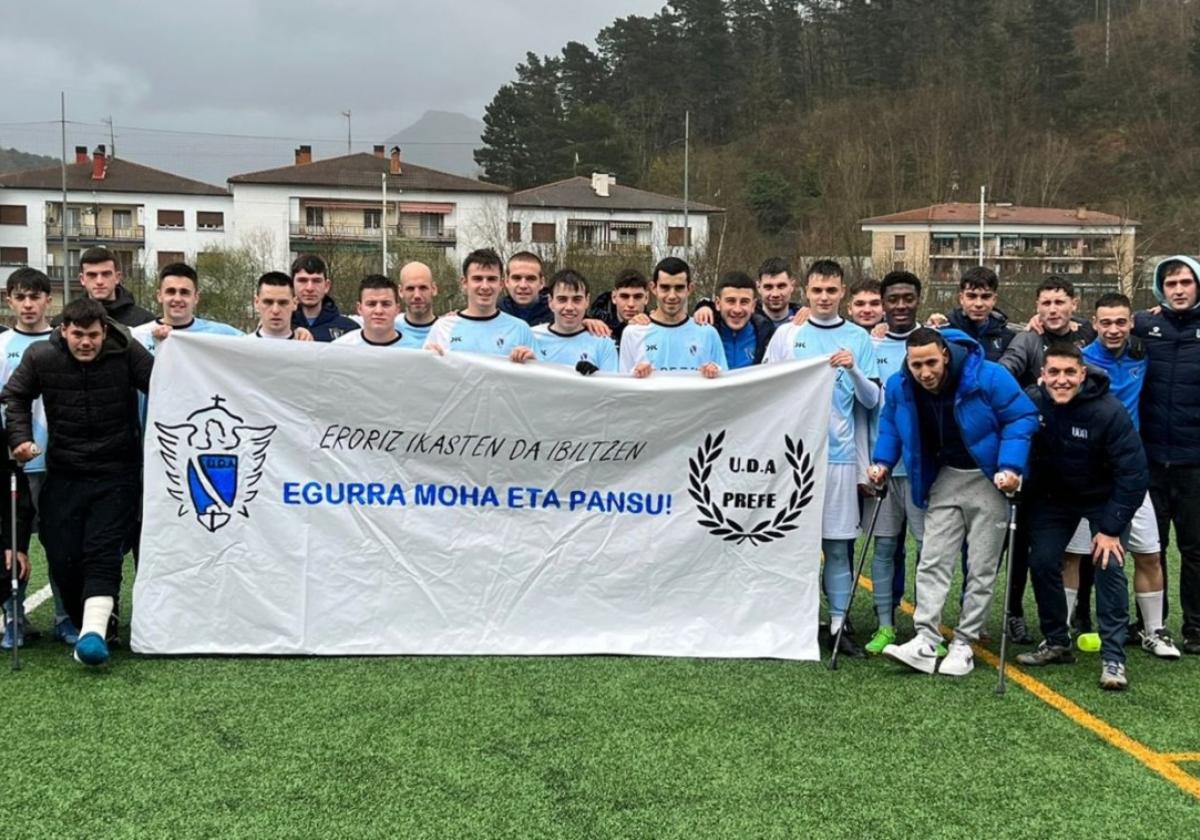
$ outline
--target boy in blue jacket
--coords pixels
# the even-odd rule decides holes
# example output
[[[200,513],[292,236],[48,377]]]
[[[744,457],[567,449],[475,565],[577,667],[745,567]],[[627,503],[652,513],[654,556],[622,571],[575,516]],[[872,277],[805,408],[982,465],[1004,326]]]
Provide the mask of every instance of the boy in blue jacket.
[[[1007,505],[1004,494],[1017,491],[1028,460],[1030,440],[1038,425],[1036,408],[1005,369],[985,359],[982,347],[962,331],[919,328],[907,338],[905,369],[889,378],[869,479],[881,484],[903,456],[913,502],[925,511],[925,538],[916,574],[916,637],[903,645],[887,645],[882,654],[923,673],[963,676],[973,671],[972,643],[980,637],[990,604],[1000,555],[1006,533]],[[953,640],[944,659],[937,661],[942,612],[965,537],[969,547],[963,604]]]

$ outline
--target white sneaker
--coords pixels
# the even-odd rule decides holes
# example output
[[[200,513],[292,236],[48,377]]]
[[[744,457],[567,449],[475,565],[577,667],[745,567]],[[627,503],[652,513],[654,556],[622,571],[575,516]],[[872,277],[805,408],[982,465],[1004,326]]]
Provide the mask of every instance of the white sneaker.
[[[1143,649],[1154,656],[1160,658],[1173,660],[1181,658],[1181,653],[1163,627],[1151,633],[1140,632],[1140,642]]]
[[[947,655],[943,658],[937,672],[942,675],[958,677],[969,675],[973,670],[973,652],[970,644],[960,641],[953,641],[950,645]]]
[[[882,655],[920,672],[933,675],[938,661],[936,647],[918,635],[902,645],[889,644],[882,650]]]

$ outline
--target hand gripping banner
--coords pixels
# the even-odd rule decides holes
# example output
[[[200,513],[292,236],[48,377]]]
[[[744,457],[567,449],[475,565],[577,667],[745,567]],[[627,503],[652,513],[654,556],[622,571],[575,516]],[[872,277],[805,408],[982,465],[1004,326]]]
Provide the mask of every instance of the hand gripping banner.
[[[696,374],[629,378],[579,375],[567,368],[473,356],[176,333],[159,348],[146,429],[143,552],[134,589],[132,648],[152,654],[635,654],[671,656],[817,658],[820,540],[832,371],[825,360],[777,365],[707,380]]]

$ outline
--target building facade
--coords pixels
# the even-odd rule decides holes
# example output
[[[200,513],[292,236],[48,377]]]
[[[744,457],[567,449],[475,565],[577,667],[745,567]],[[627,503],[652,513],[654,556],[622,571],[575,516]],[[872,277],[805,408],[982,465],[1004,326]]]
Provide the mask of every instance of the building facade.
[[[1137,221],[1080,207],[1069,209],[986,204],[981,225],[979,204],[953,203],[935,205],[862,220],[861,229],[872,234],[871,261],[879,277],[893,269],[908,270],[931,282],[955,282],[964,270],[979,264],[982,245],[982,262],[1002,277],[1033,276],[1049,274],[1073,275],[1099,282],[1109,278],[1127,290],[1133,287]]]

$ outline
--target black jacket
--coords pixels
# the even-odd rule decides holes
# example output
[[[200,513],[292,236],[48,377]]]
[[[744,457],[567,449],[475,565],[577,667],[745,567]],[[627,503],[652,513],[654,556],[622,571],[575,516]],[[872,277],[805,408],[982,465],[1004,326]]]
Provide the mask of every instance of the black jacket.
[[[1165,307],[1156,315],[1146,312],[1136,313],[1134,333],[1144,344],[1149,359],[1140,401],[1141,430],[1149,461],[1162,464],[1200,465],[1200,307],[1181,312],[1171,311]]]
[[[153,313],[137,305],[135,298],[123,284],[117,284],[114,299],[100,301],[104,307],[108,316],[117,323],[132,328],[153,321],[156,317]],[[61,317],[56,315],[50,325],[58,327],[61,323]]]
[[[1017,333],[1008,325],[1007,317],[997,310],[993,310],[982,325],[978,325],[968,317],[960,307],[951,311],[947,317],[951,326],[962,331],[977,341],[983,349],[987,361],[997,362]]]
[[[111,321],[100,354],[90,363],[81,363],[71,355],[61,331],[55,331],[47,341],[31,344],[0,395],[6,411],[10,447],[32,440],[32,401],[42,396],[47,418],[49,438],[46,467],[50,473],[89,474],[110,474],[137,469],[141,461],[141,435],[136,391],[148,392],[153,356],[121,326]]]
[[[544,324],[551,324],[554,320],[554,316],[548,305],[549,291],[543,288],[539,295],[532,304],[524,307],[520,306],[507,294],[502,295],[498,303],[499,310],[522,320],[532,327]]]
[[[293,328],[305,328],[312,333],[314,341],[321,342],[331,342],[337,338],[349,332],[360,329],[360,325],[350,318],[341,314],[333,298],[327,295],[323,299],[321,309],[315,321],[310,325],[307,318],[298,306],[293,314],[292,323]]]
[[[1127,410],[1109,391],[1109,381],[1106,373],[1089,367],[1088,375],[1076,397],[1065,405],[1056,405],[1044,386],[1031,386],[1026,392],[1038,407],[1040,428],[1033,438],[1030,473],[1027,489],[1031,504],[1051,503],[1070,506],[1081,511],[1102,508],[1103,514],[1092,523],[1105,535],[1118,536],[1123,532],[1144,500],[1149,484],[1149,470],[1143,447]]]
[[[1090,323],[1072,317],[1073,329],[1062,335],[1056,335],[1048,332],[1040,334],[1031,330],[1017,334],[1010,342],[998,361],[1015,377],[1023,388],[1027,388],[1035,384],[1040,376],[1046,348],[1057,342],[1068,341],[1080,349],[1095,340],[1097,335]]]

